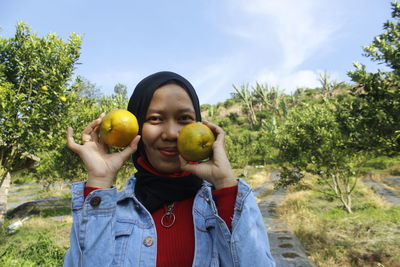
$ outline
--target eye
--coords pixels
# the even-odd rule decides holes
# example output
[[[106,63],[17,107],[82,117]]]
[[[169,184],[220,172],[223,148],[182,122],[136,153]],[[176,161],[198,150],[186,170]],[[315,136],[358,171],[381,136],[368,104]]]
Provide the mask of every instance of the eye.
[[[184,122],[190,122],[194,121],[194,118],[192,116],[188,115],[183,115],[179,117],[179,121]]]
[[[149,122],[156,123],[161,121],[161,117],[157,116],[151,116],[147,118],[148,123]]]

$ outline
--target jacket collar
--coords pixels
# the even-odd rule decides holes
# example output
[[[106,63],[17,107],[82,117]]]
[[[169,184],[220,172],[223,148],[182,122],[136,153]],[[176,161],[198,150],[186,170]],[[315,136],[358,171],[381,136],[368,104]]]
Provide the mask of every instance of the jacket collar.
[[[135,202],[139,202],[136,197],[134,193],[134,190],[136,182],[136,178],[133,176],[129,178],[123,191],[117,192],[117,202],[119,202],[129,198],[133,199]],[[203,184],[199,192],[208,192],[212,186],[213,185],[209,182],[205,180],[203,180]]]

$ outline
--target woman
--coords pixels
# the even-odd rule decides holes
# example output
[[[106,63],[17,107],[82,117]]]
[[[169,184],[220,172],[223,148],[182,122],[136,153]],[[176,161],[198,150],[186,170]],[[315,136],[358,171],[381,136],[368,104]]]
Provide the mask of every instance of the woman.
[[[64,266],[251,266],[275,266],[269,247],[268,239],[263,220],[250,188],[243,180],[235,178],[224,148],[224,132],[220,127],[208,122],[203,122],[216,134],[216,140],[213,146],[213,156],[209,161],[197,164],[187,162],[180,157],[177,148],[177,137],[181,128],[187,124],[201,120],[199,102],[195,91],[190,83],[180,75],[170,72],[159,72],[145,78],[137,85],[129,102],[128,108],[138,119],[140,132],[124,151],[110,154],[106,145],[99,140],[98,131],[104,114],[88,125],[82,133],[82,146],[74,142],[72,128],[67,130],[67,146],[80,156],[88,172],[88,181],[73,184],[72,197],[73,223],[71,233],[71,245],[64,259]],[[128,182],[124,191],[118,193],[112,185],[118,171],[131,154],[135,166],[138,171]]]

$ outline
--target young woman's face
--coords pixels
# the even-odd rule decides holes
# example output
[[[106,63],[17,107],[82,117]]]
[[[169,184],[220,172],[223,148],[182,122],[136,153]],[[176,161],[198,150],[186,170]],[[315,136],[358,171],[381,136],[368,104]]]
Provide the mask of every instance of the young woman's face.
[[[186,91],[178,85],[174,84],[167,84],[157,89],[154,93],[146,114],[145,121],[142,130],[142,141],[144,145],[146,155],[149,162],[157,171],[164,173],[172,173],[180,170],[179,154],[177,148],[177,140],[178,134],[182,127],[196,120],[194,107],[190,98]]]

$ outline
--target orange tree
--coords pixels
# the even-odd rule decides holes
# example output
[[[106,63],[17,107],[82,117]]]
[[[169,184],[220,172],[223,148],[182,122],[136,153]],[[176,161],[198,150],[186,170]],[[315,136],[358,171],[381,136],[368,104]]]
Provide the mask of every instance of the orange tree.
[[[63,127],[60,131],[61,135],[53,148],[43,151],[39,154],[42,159],[41,163],[36,169],[35,176],[49,184],[57,180],[70,180],[85,179],[85,169],[78,155],[67,148],[65,144],[65,133],[68,126],[72,127],[74,130],[75,141],[79,143],[81,138],[81,133],[88,123],[97,118],[101,112],[107,113],[116,109],[126,109],[128,101],[125,91],[121,91],[115,90],[115,94],[108,96],[100,94],[100,90],[95,85],[85,78],[78,76],[71,87],[73,91],[70,94],[70,98],[74,105],[69,111],[64,120]]]
[[[61,137],[64,137],[68,114],[72,107],[71,94],[72,88],[67,85],[73,73],[74,67],[80,55],[81,37],[73,33],[66,42],[55,34],[50,33],[45,37],[38,37],[25,23],[17,23],[15,36],[10,38],[4,38],[0,35],[0,185],[2,184],[7,174],[21,167],[29,156],[39,154],[43,151],[53,149],[59,145]]]
[[[310,173],[315,175],[320,183],[328,186],[329,190],[324,193],[335,199],[340,200],[346,210],[350,213],[352,212],[352,195],[356,186],[357,167],[363,162],[365,154],[353,147],[353,139],[351,133],[343,130],[341,118],[338,116],[340,112],[340,107],[336,101],[325,101],[322,103],[310,104],[306,103],[297,106],[293,108],[284,124],[278,128],[275,138],[275,146],[279,151],[278,156],[282,169],[279,182],[276,185],[284,187],[298,182],[304,177],[304,173]]]

